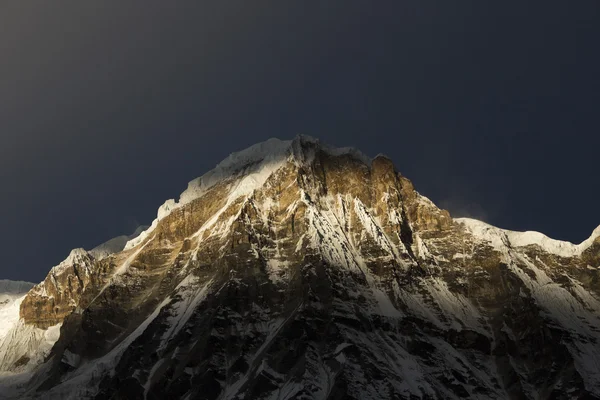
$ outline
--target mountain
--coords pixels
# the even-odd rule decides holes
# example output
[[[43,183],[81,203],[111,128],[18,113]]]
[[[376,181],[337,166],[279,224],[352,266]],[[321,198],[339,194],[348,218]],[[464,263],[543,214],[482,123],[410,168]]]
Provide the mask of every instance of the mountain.
[[[380,155],[371,160],[352,148],[333,148],[302,135],[289,142],[272,139],[231,155],[211,171],[190,183],[178,200],[167,200],[150,227],[119,248],[101,254],[75,249],[21,300],[18,321],[0,340],[0,398],[81,399],[498,399],[600,399],[600,227],[581,245],[553,240],[539,233],[506,231],[472,219],[455,219],[416,191],[409,180],[396,171],[390,159]]]

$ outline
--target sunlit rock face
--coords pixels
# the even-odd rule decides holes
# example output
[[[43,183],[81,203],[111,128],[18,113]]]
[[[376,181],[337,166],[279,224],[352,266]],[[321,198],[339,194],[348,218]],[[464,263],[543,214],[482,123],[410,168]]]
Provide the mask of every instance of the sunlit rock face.
[[[203,177],[191,182],[179,200],[166,202],[152,226],[115,253],[99,257],[78,249],[22,300],[19,329],[42,332],[59,327],[60,335],[48,351],[35,341],[45,353],[24,366],[0,364],[6,372],[23,371],[19,378],[9,375],[0,379],[8,398],[180,399],[309,399],[598,398],[600,394],[600,300],[600,231],[579,246],[551,240],[539,234],[504,231],[473,220],[455,220],[420,194],[384,155],[371,160],[353,149],[333,149],[305,136],[289,142],[271,140],[233,155]]]

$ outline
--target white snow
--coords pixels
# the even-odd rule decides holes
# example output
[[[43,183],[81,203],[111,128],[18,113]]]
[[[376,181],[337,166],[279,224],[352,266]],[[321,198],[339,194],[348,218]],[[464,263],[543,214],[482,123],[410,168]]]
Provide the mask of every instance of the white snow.
[[[339,220],[333,211],[324,208],[320,209],[313,204],[305,193],[301,193],[302,199],[307,207],[307,212],[309,228],[309,235],[312,248],[319,249],[322,256],[332,265],[341,266],[349,270],[360,273],[365,273],[360,267],[352,250],[349,242],[344,233]],[[332,198],[327,200],[331,202]]]
[[[154,220],[153,221],[149,228],[139,233],[139,235],[132,239],[128,241],[125,245],[123,250],[128,250],[133,248],[137,246],[150,236],[150,235],[158,225],[159,220],[158,218]]]
[[[600,351],[593,342],[600,331],[600,316],[598,312],[600,301],[589,291],[584,289],[580,283],[567,276],[569,283],[565,285],[558,284],[548,274],[551,270],[539,259],[533,260],[524,253],[516,250],[523,247],[534,245],[551,254],[563,257],[578,257],[600,236],[600,228],[596,229],[588,239],[577,245],[569,242],[552,239],[538,232],[517,232],[500,229],[473,219],[462,218],[455,220],[464,225],[473,235],[486,241],[503,255],[503,260],[508,264],[510,271],[520,279],[528,289],[519,293],[523,297],[532,297],[541,311],[541,315],[556,326],[570,333],[573,339],[564,341],[575,362],[575,367],[581,375],[587,389],[593,392],[600,392],[600,376],[596,373],[600,367]]]
[[[123,354],[127,349],[138,337],[142,335],[147,328],[159,314],[163,307],[167,305],[171,300],[171,298],[167,298],[160,304],[156,308],[147,318],[147,319],[108,353],[100,358],[82,365],[71,374],[66,377],[63,382],[54,387],[43,395],[47,398],[54,398],[64,400],[76,400],[93,396],[97,392],[97,388],[100,382],[100,378],[108,374],[114,374],[114,369],[119,362]]]
[[[32,370],[42,362],[51,349],[54,343],[59,339],[61,323],[44,330],[24,323],[24,321],[19,319],[5,335],[0,341],[0,372],[20,372]],[[29,360],[26,364],[15,370],[14,363],[26,356]]]
[[[512,263],[509,267],[514,274],[519,277],[530,291],[532,296],[548,317],[554,320],[562,327],[571,331],[593,337],[600,331],[600,315],[595,311],[589,311],[583,304],[599,306],[600,303],[591,296],[584,296],[585,304],[581,302],[577,297],[583,297],[582,291],[577,289],[578,284],[571,280],[576,295],[552,280],[545,271],[538,267],[526,256],[516,255],[515,260],[518,264]],[[529,274],[522,268],[517,265],[524,265]],[[532,272],[534,278],[529,277]]]
[[[286,325],[287,323],[295,318],[296,314],[302,307],[304,303],[300,303],[293,312],[285,318],[279,318],[269,322],[268,325],[269,334],[261,345],[247,362],[249,367],[246,373],[240,376],[234,376],[235,382],[227,382],[219,398],[219,400],[233,399],[253,375],[258,374],[264,358],[277,335]]]
[[[488,241],[494,247],[499,250],[505,249],[507,247],[525,247],[531,245],[536,245],[549,253],[564,257],[571,257],[578,256],[590,246],[600,234],[600,227],[596,228],[592,234],[588,239],[577,245],[569,242],[552,239],[541,233],[533,231],[520,232],[501,229],[478,220],[467,218],[459,218],[454,220],[462,224],[473,234]]]
[[[115,282],[115,278],[117,278],[121,275],[125,274],[131,264],[143,249],[147,246],[149,242],[146,242],[145,244],[134,252],[114,271],[112,275],[101,289],[96,296],[91,302],[92,303],[101,296],[101,295],[109,286]]]
[[[276,164],[278,165],[288,157],[291,141],[282,141],[278,139],[270,139],[264,142],[259,143],[239,152],[233,153],[220,163],[212,170],[200,177],[189,182],[188,187],[180,196],[179,205],[186,204],[203,195],[209,189],[216,184],[224,180],[233,176],[243,170],[258,164],[264,166]]]
[[[393,304],[390,299],[388,295],[380,289],[376,287],[372,287],[372,291],[374,296],[377,301],[378,307],[378,314],[389,317],[395,318],[399,318],[404,316]]]
[[[365,155],[361,152],[355,148],[351,147],[347,147],[337,148],[325,146],[324,149],[328,154],[335,156],[350,155],[359,160],[363,163],[367,165],[371,164],[372,159]]]
[[[483,318],[476,307],[471,302],[471,301],[461,294],[450,290],[446,282],[441,279],[437,278],[422,279],[421,285],[428,293],[441,311],[441,315],[449,321],[449,327],[459,331],[465,328],[474,330],[484,335],[490,336],[486,329],[480,322]]]
[[[415,245],[417,250],[416,254],[417,254],[419,258],[426,260],[430,259],[434,259],[434,257],[430,252],[427,246],[421,237],[418,233],[415,233]]]
[[[187,322],[200,304],[206,297],[210,290],[212,280],[200,285],[199,278],[189,274],[177,287],[177,293],[182,297],[181,301],[175,303],[171,303],[172,309],[170,310],[171,315],[168,319],[169,328],[162,337],[164,346],[170,338],[175,337]]]
[[[26,293],[35,285],[31,283],[20,281],[0,280],[0,342],[6,336],[11,329],[15,326],[19,319],[20,305],[24,298]]]
[[[51,273],[56,274],[60,273],[61,271],[74,265],[75,264],[87,264],[89,260],[89,253],[85,249],[81,248],[76,248],[71,251],[68,257],[56,266],[52,268]]]
[[[576,340],[563,340],[575,362],[575,367],[581,375],[587,389],[593,392],[600,392],[600,376],[597,372],[600,367],[600,350],[594,342],[600,331],[600,316],[598,312],[600,301],[583,289],[579,283],[569,277],[570,289],[563,287],[551,279],[543,269],[537,267],[526,255],[515,255],[515,262],[511,262],[509,266],[512,272],[522,280],[541,309],[544,317],[555,322],[562,329],[569,331]],[[526,272],[533,273],[533,278]],[[580,340],[583,336],[587,340]],[[526,269],[518,265],[523,265]]]
[[[128,250],[142,243],[157,225],[159,221],[167,216],[173,211],[201,197],[216,185],[237,177],[244,177],[236,185],[230,188],[227,205],[231,203],[240,197],[251,194],[254,190],[262,186],[267,178],[274,172],[289,162],[299,165],[309,162],[314,158],[314,153],[307,145],[318,146],[322,151],[335,156],[350,155],[370,166],[371,159],[352,147],[337,148],[322,144],[318,140],[305,135],[300,135],[292,140],[283,140],[272,138],[230,155],[220,163],[212,170],[188,183],[188,187],[180,196],[179,201],[172,199],[167,200],[158,210],[157,217],[149,228],[134,239],[128,242],[123,249]]]
[[[0,295],[4,299],[0,304],[0,342],[15,325],[19,319],[19,315],[20,305],[23,300],[25,296],[19,296],[9,297],[9,295]]]
[[[81,357],[79,355],[75,354],[68,350],[65,350],[60,361],[72,367],[77,367],[81,361]]]
[[[327,262],[333,266],[338,266],[354,273],[363,274],[370,288],[371,292],[367,294],[371,298],[373,305],[372,312],[387,317],[399,318],[403,315],[394,305],[387,294],[383,291],[378,278],[371,273],[359,249],[346,235],[344,228],[345,222],[344,210],[348,209],[338,197],[326,196],[320,200],[327,205],[320,208],[310,201],[306,193],[302,192],[301,197],[307,208],[306,214],[308,218],[309,229],[307,233],[310,240],[310,247],[317,249]],[[391,244],[381,229],[379,224],[359,200],[351,198],[350,202],[355,205],[354,211],[367,233],[365,234],[372,236],[376,243],[389,253],[389,261],[396,260],[401,266],[403,263],[396,248]]]
[[[381,228],[381,224],[375,218],[374,214],[368,210],[364,204],[356,197],[354,200],[354,209],[360,221],[365,229],[374,241],[392,257],[390,258],[400,259],[400,254],[397,246],[393,244],[383,232]]]
[[[149,227],[141,226],[136,229],[134,233],[130,235],[123,235],[113,238],[89,251],[89,253],[97,259],[102,259],[112,254],[118,253],[124,249],[128,242],[137,238],[142,232]]]
[[[268,259],[266,267],[268,274],[270,280],[275,283],[282,281],[287,275],[287,267],[291,264],[287,261],[275,259]]]
[[[129,240],[128,236],[123,235],[123,236],[116,237],[96,247],[89,251],[89,253],[99,260],[104,258],[110,255],[121,251]]]

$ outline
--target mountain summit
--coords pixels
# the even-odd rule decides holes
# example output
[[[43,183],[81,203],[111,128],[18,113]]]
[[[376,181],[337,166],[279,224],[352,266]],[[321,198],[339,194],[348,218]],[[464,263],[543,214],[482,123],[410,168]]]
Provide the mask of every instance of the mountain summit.
[[[13,326],[0,337],[0,398],[79,399],[479,399],[600,398],[600,228],[580,245],[553,240],[539,233],[505,231],[472,219],[454,219],[418,192],[385,155],[370,159],[355,149],[329,147],[312,138],[300,136],[291,141],[269,140],[228,157],[211,171],[190,183],[179,199],[165,201],[151,227],[117,246],[102,246],[103,251],[73,250],[65,261],[51,269],[46,279],[17,300],[21,306]]]

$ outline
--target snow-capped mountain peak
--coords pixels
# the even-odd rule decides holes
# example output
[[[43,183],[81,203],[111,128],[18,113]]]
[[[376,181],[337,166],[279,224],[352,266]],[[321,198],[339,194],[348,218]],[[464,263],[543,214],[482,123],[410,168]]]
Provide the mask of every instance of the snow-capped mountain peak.
[[[356,149],[351,147],[337,148],[322,144],[319,140],[307,135],[298,135],[292,140],[283,140],[272,138],[249,147],[241,151],[232,153],[209,172],[189,182],[186,190],[179,195],[179,200],[171,199],[167,200],[157,211],[157,218],[151,225],[147,231],[142,232],[125,245],[125,249],[131,249],[143,241],[156,226],[160,220],[171,214],[175,210],[180,208],[203,196],[209,189],[222,182],[233,179],[237,176],[243,176],[243,179],[232,186],[228,196],[233,200],[251,193],[262,186],[267,178],[275,171],[290,162],[299,167],[305,164],[310,164],[314,159],[316,150],[320,150],[334,156],[350,155],[369,165],[372,160]]]
[[[77,249],[21,300],[19,318],[0,342],[0,378],[0,392],[14,398],[340,399],[471,398],[488,399],[535,398],[592,398],[600,396],[600,380],[596,371],[600,361],[600,244],[598,230],[580,245],[553,240],[539,233],[505,231],[474,220],[454,218],[418,192],[385,155],[370,159],[354,149],[328,147],[315,139],[303,136],[290,141],[272,139],[231,155],[211,171],[192,181],[176,202],[173,198],[163,205],[151,226],[118,250],[100,256]]]

